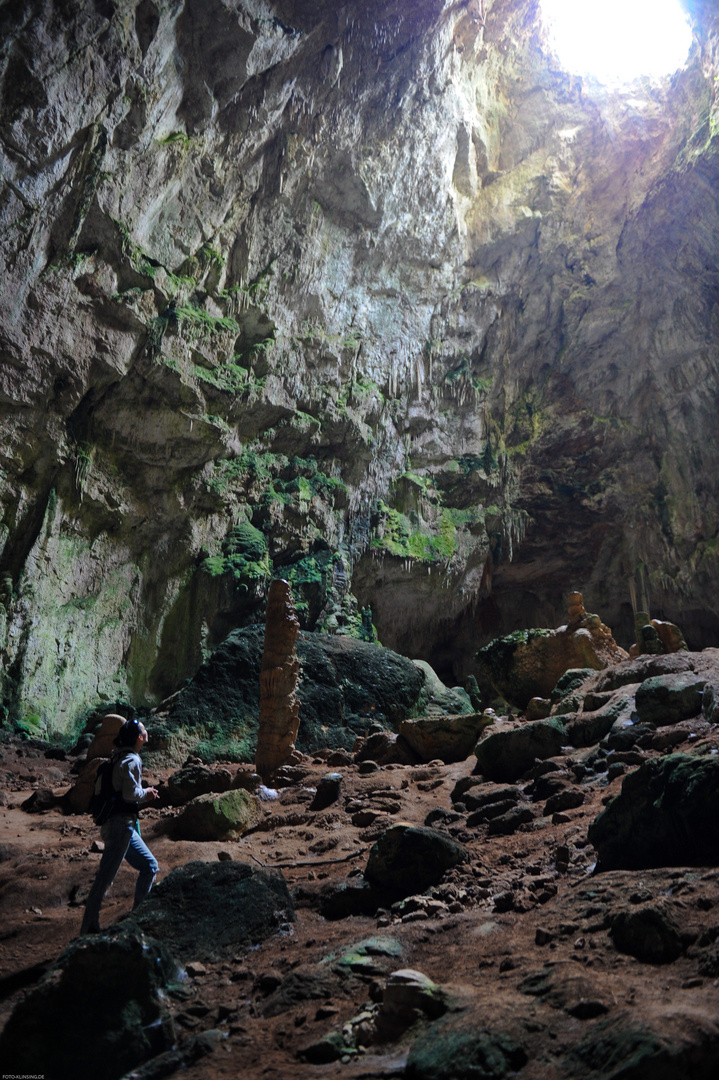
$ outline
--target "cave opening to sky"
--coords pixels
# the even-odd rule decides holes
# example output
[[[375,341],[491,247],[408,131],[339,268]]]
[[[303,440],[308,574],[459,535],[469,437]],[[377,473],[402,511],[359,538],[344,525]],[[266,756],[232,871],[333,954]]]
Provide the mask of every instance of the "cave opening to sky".
[[[686,63],[692,40],[692,33],[686,12],[678,0],[541,0],[542,15],[549,28],[553,46],[562,65],[571,73],[591,77],[606,85],[627,84],[640,77],[657,78],[670,75]]]

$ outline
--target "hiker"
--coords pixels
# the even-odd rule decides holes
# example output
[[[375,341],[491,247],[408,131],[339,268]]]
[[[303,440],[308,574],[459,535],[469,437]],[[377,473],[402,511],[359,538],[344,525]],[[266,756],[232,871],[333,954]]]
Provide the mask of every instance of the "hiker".
[[[147,729],[136,719],[125,721],[114,741],[117,750],[113,751],[112,785],[114,792],[114,800],[110,815],[102,826],[101,833],[105,846],[97,873],[88,897],[80,934],[99,933],[99,912],[105,893],[112,883],[124,858],[139,874],[136,885],[133,909],[149,894],[159,867],[154,857],[141,838],[138,823],[139,806],[159,798],[158,790],[152,787],[145,789],[141,785],[142,767],[140,751],[148,738]]]

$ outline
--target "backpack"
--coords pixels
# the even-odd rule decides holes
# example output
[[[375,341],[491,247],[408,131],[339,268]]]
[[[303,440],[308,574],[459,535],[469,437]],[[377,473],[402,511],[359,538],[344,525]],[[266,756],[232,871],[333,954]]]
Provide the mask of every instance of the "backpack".
[[[111,815],[118,800],[118,792],[113,788],[112,777],[115,761],[111,758],[102,762],[98,767],[93,795],[90,800],[88,809],[96,825],[103,825]]]

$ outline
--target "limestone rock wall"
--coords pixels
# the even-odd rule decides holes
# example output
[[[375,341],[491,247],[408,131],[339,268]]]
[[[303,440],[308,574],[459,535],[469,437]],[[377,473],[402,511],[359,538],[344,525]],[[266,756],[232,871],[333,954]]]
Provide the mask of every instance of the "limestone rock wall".
[[[17,0],[0,8],[0,424],[0,631],[4,709],[31,729],[70,730],[97,700],[154,703],[182,683],[229,630],[258,619],[273,572],[290,580],[305,628],[372,636],[373,621],[384,644],[429,660],[450,683],[469,673],[478,644],[518,626],[557,625],[568,588],[579,588],[625,644],[632,639],[632,603],[682,625],[692,648],[715,640],[719,624],[717,587],[718,189],[717,20],[712,4],[691,0],[697,40],[688,68],[665,84],[613,95],[563,74],[548,49],[533,0],[486,0],[443,0],[299,3],[294,0]]]

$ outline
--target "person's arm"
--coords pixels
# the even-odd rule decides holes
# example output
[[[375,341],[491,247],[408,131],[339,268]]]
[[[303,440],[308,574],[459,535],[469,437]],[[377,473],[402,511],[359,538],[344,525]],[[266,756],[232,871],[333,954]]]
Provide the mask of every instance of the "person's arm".
[[[135,791],[139,792],[139,796],[132,801],[137,801],[140,807],[159,798],[159,794],[156,788],[152,787],[143,788],[141,781],[142,771],[142,767],[141,760],[138,754],[132,754],[132,760],[131,773]]]
[[[138,755],[125,753],[118,762],[113,780],[114,786],[125,803],[138,805],[144,797],[144,790],[141,783],[142,766]]]
[[[118,765],[119,778],[121,782],[119,792],[122,798],[126,803],[140,805],[157,797],[156,789],[152,788],[144,789],[141,782],[142,772],[142,765],[139,755],[134,753],[123,756]]]

